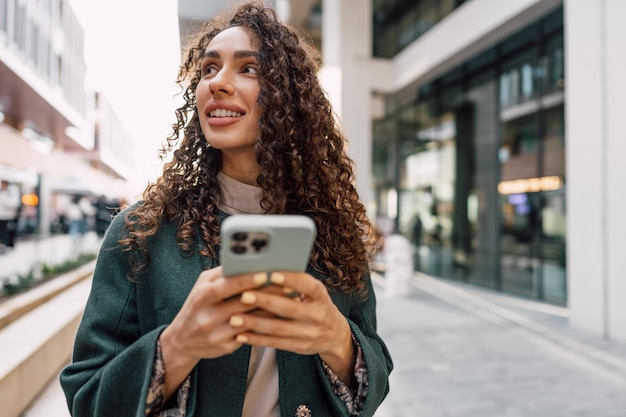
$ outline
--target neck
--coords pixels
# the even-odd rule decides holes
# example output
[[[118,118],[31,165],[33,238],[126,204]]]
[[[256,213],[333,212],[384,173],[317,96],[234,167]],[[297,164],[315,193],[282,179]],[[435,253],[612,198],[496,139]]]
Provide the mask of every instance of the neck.
[[[250,185],[257,186],[257,178],[259,174],[259,168],[256,159],[256,155],[251,157],[234,159],[223,157],[222,172],[229,177],[237,181]]]

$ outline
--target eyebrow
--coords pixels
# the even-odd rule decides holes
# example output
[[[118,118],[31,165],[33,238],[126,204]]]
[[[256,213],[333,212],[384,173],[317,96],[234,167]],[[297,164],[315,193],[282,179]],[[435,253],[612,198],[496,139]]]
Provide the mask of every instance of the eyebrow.
[[[239,51],[235,51],[233,55],[235,59],[239,59],[251,57],[258,58],[259,54],[257,51],[243,50],[237,50]],[[220,53],[214,50],[207,50],[204,55],[204,57],[209,58],[220,58]]]

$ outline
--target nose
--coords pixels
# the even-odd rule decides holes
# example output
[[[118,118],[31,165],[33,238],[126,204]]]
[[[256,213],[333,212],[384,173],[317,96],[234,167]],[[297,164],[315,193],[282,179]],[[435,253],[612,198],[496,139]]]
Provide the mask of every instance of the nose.
[[[222,68],[210,81],[209,84],[209,89],[212,94],[220,93],[227,94],[231,94],[233,90],[232,83],[228,76]]]

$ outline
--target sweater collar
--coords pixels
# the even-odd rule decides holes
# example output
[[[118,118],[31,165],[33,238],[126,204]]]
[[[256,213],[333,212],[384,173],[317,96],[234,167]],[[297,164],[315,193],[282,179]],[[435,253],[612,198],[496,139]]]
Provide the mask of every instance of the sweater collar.
[[[264,210],[260,207],[260,202],[262,194],[262,188],[240,182],[227,176],[219,171],[217,178],[220,184],[223,196],[223,200],[218,203],[218,208],[228,214],[263,214]]]

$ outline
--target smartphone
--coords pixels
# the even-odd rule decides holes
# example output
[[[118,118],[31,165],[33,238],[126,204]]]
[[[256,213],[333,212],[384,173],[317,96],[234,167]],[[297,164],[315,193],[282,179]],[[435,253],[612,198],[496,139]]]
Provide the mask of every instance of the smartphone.
[[[265,272],[269,274],[274,271],[295,271],[300,272],[306,269],[317,232],[314,221],[309,217],[302,215],[258,215],[238,214],[227,217],[221,224],[221,237],[220,260],[225,277],[251,272]]]

